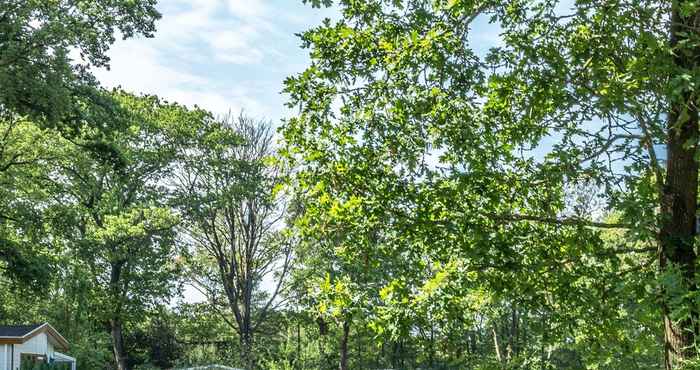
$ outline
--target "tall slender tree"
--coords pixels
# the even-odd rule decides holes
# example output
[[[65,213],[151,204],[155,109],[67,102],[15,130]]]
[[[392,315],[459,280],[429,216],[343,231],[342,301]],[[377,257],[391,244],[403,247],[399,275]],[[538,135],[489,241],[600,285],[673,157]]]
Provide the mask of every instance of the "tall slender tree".
[[[191,274],[194,284],[216,307],[223,305],[222,313],[239,337],[243,360],[247,369],[255,368],[254,336],[276,306],[292,261],[292,249],[281,230],[286,213],[286,201],[280,187],[285,179],[286,168],[277,159],[272,124],[242,115],[235,117],[230,114],[201,134],[198,144],[189,150],[178,172],[177,187],[182,197],[183,239],[193,250]]]

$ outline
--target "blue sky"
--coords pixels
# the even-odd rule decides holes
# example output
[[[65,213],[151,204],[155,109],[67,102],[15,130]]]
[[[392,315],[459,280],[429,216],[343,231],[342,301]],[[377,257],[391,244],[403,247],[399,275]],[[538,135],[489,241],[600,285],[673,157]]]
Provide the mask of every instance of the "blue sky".
[[[94,71],[100,82],[108,88],[119,86],[131,92],[152,94],[190,106],[197,105],[218,114],[231,110],[236,113],[243,109],[249,114],[277,122],[291,113],[284,105],[286,99],[281,93],[284,79],[304,70],[309,64],[308,51],[301,48],[299,39],[295,34],[320,24],[324,18],[338,19],[339,15],[336,9],[315,9],[299,0],[161,0],[157,6],[163,17],[157,23],[157,31],[154,38],[137,38],[117,41],[108,52],[111,59],[111,69]],[[476,48],[483,52],[498,42],[498,26],[488,24],[487,17],[479,17],[473,25],[471,38]]]
[[[243,109],[251,115],[276,121],[289,114],[284,105],[285,98],[280,93],[285,77],[301,72],[309,63],[308,52],[300,48],[300,40],[295,34],[319,24],[326,17],[334,18],[338,15],[333,9],[315,9],[299,0],[161,0],[158,8],[163,16],[157,25],[158,30],[154,38],[137,38],[124,41],[119,40],[110,48],[111,70],[95,70],[96,77],[107,87],[119,86],[131,92],[155,94],[165,99],[191,106],[195,104],[217,113],[224,113],[230,109],[237,112]]]

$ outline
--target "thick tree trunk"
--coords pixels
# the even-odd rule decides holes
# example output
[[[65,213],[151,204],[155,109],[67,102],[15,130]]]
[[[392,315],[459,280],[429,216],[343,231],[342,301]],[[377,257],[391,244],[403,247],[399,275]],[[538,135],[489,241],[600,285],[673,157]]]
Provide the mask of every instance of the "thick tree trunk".
[[[122,271],[125,265],[125,260],[120,260],[112,263],[111,265],[109,289],[112,301],[115,306],[115,310],[112,314],[112,318],[109,321],[109,326],[112,343],[114,359],[118,370],[128,370],[127,357],[123,339],[123,324],[121,320],[121,304],[124,298],[121,292],[122,280]]]
[[[122,324],[120,320],[116,319],[112,319],[110,322],[110,329],[112,340],[113,353],[117,370],[128,370],[127,358],[126,353],[124,346]]]
[[[338,368],[341,370],[348,370],[348,340],[350,337],[350,320],[345,320],[343,323],[343,335],[340,339],[340,364]]]
[[[249,326],[244,325],[244,327],[240,334],[241,356],[246,370],[253,370],[255,367],[255,357],[253,351],[253,334]]]
[[[343,323],[343,332],[340,343],[340,353],[339,370],[348,370],[348,344],[350,328],[350,320],[346,319]]]
[[[690,306],[683,309],[690,315],[679,320],[673,320],[669,313],[676,308],[669,305],[674,295],[684,295],[697,289],[695,277],[697,258],[694,248],[694,240],[696,231],[697,194],[698,184],[698,165],[694,158],[697,147],[696,142],[698,135],[698,112],[693,91],[684,91],[680,97],[673,97],[668,118],[667,169],[661,209],[661,225],[659,235],[660,247],[659,262],[662,273],[674,273],[682,288],[681,292],[664,289],[663,313],[665,346],[665,366],[668,370],[678,368],[683,361],[695,356],[694,344],[698,331],[697,321],[698,315],[697,306],[690,300],[683,300],[681,304]],[[680,71],[693,69],[697,66],[700,48],[679,47],[687,37],[697,31],[699,12],[686,18],[681,15],[679,9],[687,0],[681,0],[673,4],[670,44],[674,51],[674,64]]]

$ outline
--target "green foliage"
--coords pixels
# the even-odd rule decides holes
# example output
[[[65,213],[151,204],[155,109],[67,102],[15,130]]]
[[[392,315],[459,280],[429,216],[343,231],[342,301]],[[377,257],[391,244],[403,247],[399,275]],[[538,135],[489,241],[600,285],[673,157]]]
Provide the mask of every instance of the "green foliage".
[[[40,293],[42,287],[47,284],[52,271],[54,262],[48,250],[51,246],[51,241],[45,236],[46,230],[42,221],[42,204],[47,198],[47,192],[36,184],[36,178],[46,175],[46,170],[43,166],[52,154],[49,142],[55,138],[55,133],[37,127],[25,119],[14,116],[2,116],[0,120],[0,144],[2,148],[0,159],[0,220],[0,278],[14,284],[17,290],[31,290],[36,293]]]
[[[155,0],[122,0],[109,2],[74,0],[47,1],[39,0],[6,0],[0,6],[0,84],[3,88],[0,93],[0,104],[2,110],[35,118],[40,122],[55,126],[66,126],[74,128],[79,121],[79,108],[85,100],[99,103],[92,94],[90,86],[97,84],[87,70],[92,66],[107,67],[109,60],[106,52],[115,40],[115,31],[125,39],[138,35],[152,36],[155,29],[155,21],[161,16],[155,9]],[[78,52],[82,60],[71,61],[70,51]]]
[[[532,1],[306,0],[313,7],[337,5],[341,15],[299,35],[312,60],[307,70],[284,81],[290,107],[299,112],[279,129],[285,141],[280,160],[270,127],[247,118],[215,120],[208,112],[118,90],[100,89],[88,69],[108,66],[107,50],[116,36],[152,36],[157,13],[154,0],[76,1],[8,0],[0,9],[0,321],[24,322],[51,321],[68,339],[81,370],[104,368],[121,359],[123,367],[146,369],[217,363],[271,369],[334,369],[345,353],[352,369],[656,369],[662,364],[660,305],[675,326],[697,318],[697,295],[682,266],[657,267],[659,226],[664,224],[665,160],[658,150],[676,129],[696,120],[697,36],[683,30],[668,41],[670,11],[687,21],[698,9],[693,1]],[[169,305],[186,278],[207,295],[207,303]],[[477,28],[488,23],[499,30],[497,40],[486,51]],[[269,278],[282,282],[270,292],[262,288]],[[693,136],[681,146],[695,148]],[[291,281],[285,278],[295,261]],[[112,350],[124,338],[125,348]]]
[[[137,325],[128,333],[125,339],[129,347],[130,361],[133,365],[146,363],[138,368],[158,368],[163,369],[172,368],[182,355],[182,346],[177,342],[174,321],[164,309],[159,312],[159,316],[155,317],[148,322]]]
[[[168,297],[174,288],[177,268],[172,259],[174,255],[174,228],[179,219],[164,202],[167,197],[161,182],[174,164],[180,139],[187,135],[196,122],[207,117],[205,113],[187,110],[179,105],[162,103],[155,97],[138,97],[116,91],[112,97],[129,115],[116,117],[126,129],[111,133],[101,141],[95,142],[90,134],[86,132],[87,140],[78,144],[108,146],[112,154],[104,157],[65,142],[57,160],[52,163],[52,175],[45,184],[61,202],[53,206],[52,211],[57,215],[54,231],[65,241],[70,257],[75,258],[77,273],[84,274],[91,286],[88,290],[93,313],[105,320],[114,317],[141,317],[144,309],[154,307],[159,301]]]
[[[655,309],[659,283],[653,265],[659,216],[661,168],[655,146],[666,141],[664,112],[669,102],[669,75],[696,80],[699,70],[679,71],[668,56],[667,3],[626,1],[600,7],[592,2],[524,1],[493,2],[449,1],[376,1],[338,1],[342,17],[309,30],[300,36],[312,59],[309,68],[285,81],[290,106],[299,112],[282,127],[288,158],[300,167],[293,182],[301,210],[295,225],[305,266],[298,272],[307,308],[322,315],[352,312],[353,319],[371,327],[377,336],[397,340],[428,328],[462,348],[472,340],[450,336],[450,330],[479,332],[482,338],[464,366],[539,368],[543,366],[618,368],[633,364],[639,368],[656,368],[662,360],[658,353],[661,327]],[[488,52],[474,40],[477,21],[493,23],[502,33]],[[679,284],[680,319],[694,307]],[[529,333],[521,340],[518,328],[502,328],[516,321]],[[693,85],[671,77],[681,91]],[[512,310],[519,319],[509,319],[503,310]],[[444,360],[460,357],[443,351]],[[611,213],[617,220],[604,220]]]
[[[43,363],[33,364],[25,362],[21,366],[21,370],[70,370],[70,364],[62,363]]]

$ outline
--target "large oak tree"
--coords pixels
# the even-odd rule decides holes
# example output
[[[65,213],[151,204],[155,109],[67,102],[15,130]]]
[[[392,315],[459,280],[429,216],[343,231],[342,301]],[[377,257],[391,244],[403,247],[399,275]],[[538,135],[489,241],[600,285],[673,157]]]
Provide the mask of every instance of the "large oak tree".
[[[392,214],[380,221],[400,233],[391,246],[413,253],[406,245],[430,245],[416,252],[416,265],[427,259],[446,267],[456,258],[464,270],[478,273],[484,280],[490,271],[520,271],[522,278],[498,283],[507,291],[528,281],[528,274],[541,274],[542,263],[567,267],[567,260],[580,264],[601,252],[600,229],[625,229],[624,241],[643,245],[633,270],[642,272],[649,258],[656,258],[656,288],[648,291],[663,318],[663,352],[668,370],[696,359],[695,344],[698,333],[696,227],[698,175],[697,154],[698,120],[696,85],[699,80],[699,6],[693,1],[469,1],[371,1],[338,1],[343,17],[305,32],[301,37],[313,60],[307,71],[286,80],[286,91],[300,114],[288,121],[284,129],[290,155],[304,163],[297,182],[313,211],[333,221],[339,208],[361,205],[364,214]],[[569,188],[589,184],[607,206],[607,211],[619,214],[619,222],[604,222],[601,214],[576,214],[568,201]],[[486,53],[474,39],[486,22],[498,25],[498,42]],[[608,254],[630,253],[629,247],[604,251]],[[536,301],[535,290],[525,290]],[[311,1],[316,5],[332,1]],[[367,218],[356,222],[366,226]]]

